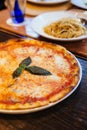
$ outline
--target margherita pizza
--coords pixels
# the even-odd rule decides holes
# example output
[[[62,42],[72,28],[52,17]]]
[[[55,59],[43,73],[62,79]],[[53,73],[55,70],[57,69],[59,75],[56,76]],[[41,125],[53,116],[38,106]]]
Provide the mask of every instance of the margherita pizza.
[[[60,100],[63,98],[73,90],[78,83],[80,78],[80,69],[77,61],[75,57],[63,47],[59,45],[48,43],[42,41],[25,39],[17,39],[13,40],[11,39],[4,44],[0,42],[0,109],[3,110],[24,110],[29,109],[29,110],[40,107],[45,106]]]

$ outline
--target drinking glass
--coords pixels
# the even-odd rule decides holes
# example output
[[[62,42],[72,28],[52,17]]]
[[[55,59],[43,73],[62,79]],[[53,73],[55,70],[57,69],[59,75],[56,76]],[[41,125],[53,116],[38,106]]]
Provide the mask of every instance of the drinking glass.
[[[6,0],[6,4],[10,14],[11,18],[13,22],[13,23],[18,24],[24,22],[25,15],[26,1],[27,0]]]

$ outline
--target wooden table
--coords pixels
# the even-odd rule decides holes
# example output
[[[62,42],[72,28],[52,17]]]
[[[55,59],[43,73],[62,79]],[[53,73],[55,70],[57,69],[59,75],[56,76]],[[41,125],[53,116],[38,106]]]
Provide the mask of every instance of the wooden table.
[[[0,114],[0,130],[65,130],[86,130],[87,128],[87,60],[84,60],[87,58],[83,55],[82,57],[79,52],[78,56],[81,58],[78,58],[79,62],[81,63],[82,69],[82,73],[83,73],[81,82],[77,90],[70,96],[65,100],[58,104],[48,109],[41,111],[29,114],[12,115],[6,114]],[[3,26],[2,27],[0,23],[0,41],[5,41],[11,38],[17,38],[22,37],[22,35],[18,35],[18,29],[16,26],[15,30],[16,29],[15,33],[8,32],[8,33],[2,30]],[[42,40],[48,40],[46,39],[41,37],[37,37],[37,39]],[[67,48],[71,49],[70,48],[68,43]],[[8,26],[4,25],[6,26],[6,29],[8,29]],[[64,45],[64,43],[60,43],[63,45]],[[87,49],[87,45],[85,46]],[[4,22],[6,21],[1,20]],[[1,17],[1,12],[0,15]],[[23,29],[22,27],[21,29]],[[17,36],[16,34],[17,32]],[[49,39],[48,41],[50,41]],[[51,42],[53,42],[52,40]],[[87,43],[87,41],[85,42]],[[81,44],[80,42],[79,44]],[[31,17],[30,18],[31,20]],[[10,33],[12,34],[9,34]],[[86,54],[87,56],[87,53]]]

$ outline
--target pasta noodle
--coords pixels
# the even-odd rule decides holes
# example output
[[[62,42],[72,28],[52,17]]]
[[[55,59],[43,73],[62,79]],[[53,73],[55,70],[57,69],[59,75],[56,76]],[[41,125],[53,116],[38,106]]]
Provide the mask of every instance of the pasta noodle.
[[[82,35],[86,33],[87,31],[86,29],[82,24],[80,20],[80,19],[73,18],[67,17],[69,18],[64,18],[47,26],[45,27],[44,28],[44,32],[48,34],[49,35],[59,38],[74,38]]]

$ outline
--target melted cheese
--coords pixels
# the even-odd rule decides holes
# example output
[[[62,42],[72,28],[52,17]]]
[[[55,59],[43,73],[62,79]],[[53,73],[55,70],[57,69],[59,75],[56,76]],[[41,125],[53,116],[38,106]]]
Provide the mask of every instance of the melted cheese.
[[[12,47],[5,49],[4,52],[0,52],[0,90],[0,95],[1,95],[0,99],[3,99],[3,95],[4,96],[4,100],[11,100],[15,102],[16,101],[21,101],[27,96],[34,98],[39,98],[48,96],[50,94],[55,91],[59,89],[66,83],[67,79],[67,77],[70,73],[70,66],[71,64],[63,57],[62,50],[58,55],[58,52],[51,48],[48,48],[36,45],[35,46],[30,43],[31,45],[32,46],[28,46],[28,45],[24,47],[23,46],[19,47],[19,42],[17,46],[12,45]],[[20,76],[15,80],[12,77],[12,73],[16,70],[19,65],[21,61],[28,57],[29,56],[30,56],[32,60],[31,66],[34,65],[41,67],[51,72],[53,74],[49,76],[40,76],[31,74],[28,72],[24,70]],[[3,89],[4,88],[6,89]]]
[[[3,58],[0,58],[0,65],[3,65],[7,63],[7,59]]]
[[[58,55],[54,55],[55,61],[55,62],[61,71],[62,70],[64,71],[62,72],[69,73],[70,67],[70,66],[66,59],[65,60],[62,56]]]

